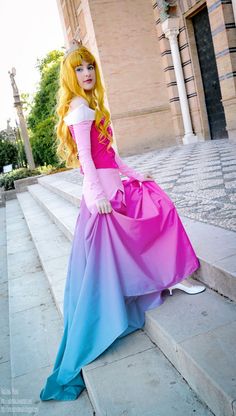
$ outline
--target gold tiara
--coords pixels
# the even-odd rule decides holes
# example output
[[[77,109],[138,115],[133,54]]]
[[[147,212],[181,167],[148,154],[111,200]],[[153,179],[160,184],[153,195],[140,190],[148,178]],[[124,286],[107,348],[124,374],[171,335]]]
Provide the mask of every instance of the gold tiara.
[[[75,51],[76,50],[80,49],[83,45],[81,40],[77,41],[79,40],[73,39],[69,48],[65,51],[64,58],[65,59],[70,53]]]

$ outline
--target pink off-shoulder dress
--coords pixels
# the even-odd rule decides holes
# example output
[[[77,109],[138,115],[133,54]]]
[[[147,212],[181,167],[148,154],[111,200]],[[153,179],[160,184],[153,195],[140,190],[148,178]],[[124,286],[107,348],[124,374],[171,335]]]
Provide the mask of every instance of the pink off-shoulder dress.
[[[128,167],[111,147],[107,152],[107,140],[102,143],[98,142],[98,132],[95,125],[95,112],[83,104],[66,116],[65,120],[77,144],[79,156],[82,166],[81,172],[84,176],[82,200],[75,228],[69,261],[64,294],[64,330],[52,372],[47,379],[45,385],[40,394],[41,400],[75,400],[86,386],[83,376],[83,367],[98,357],[115,341],[144,326],[145,322],[145,311],[156,307],[160,307],[164,300],[162,296],[163,290],[183,280],[199,268],[200,264],[175,207],[172,201],[160,186],[154,181],[145,179],[143,175]],[[109,198],[113,211],[108,214],[99,214],[96,207],[96,201],[105,197]],[[121,180],[120,172],[129,177]]]
[[[109,142],[107,138],[101,143],[98,139],[98,132],[95,126],[95,111],[91,109],[83,104],[69,113],[65,120],[68,125],[74,140],[77,143],[79,158],[82,165],[81,172],[84,176],[83,187],[83,193],[86,204],[91,213],[97,211],[94,205],[95,201],[105,196],[110,200],[119,188],[124,193],[124,187],[119,172],[129,177],[140,181],[144,180],[144,176],[125,164],[112,147],[107,150]],[[112,136],[112,130],[109,126],[109,132]]]

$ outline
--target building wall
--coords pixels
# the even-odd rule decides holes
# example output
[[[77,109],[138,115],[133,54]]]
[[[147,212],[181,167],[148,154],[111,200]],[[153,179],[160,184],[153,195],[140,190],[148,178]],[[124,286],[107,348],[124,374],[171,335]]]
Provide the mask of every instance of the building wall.
[[[98,61],[107,95],[107,105],[111,113],[115,142],[121,154],[131,154],[154,148],[160,148],[183,143],[184,129],[175,72],[172,59],[169,41],[164,35],[159,11],[156,0],[106,0],[57,0],[64,28],[67,46],[73,38],[81,38],[83,42],[94,54]],[[215,54],[226,121],[226,127],[230,139],[236,139],[236,30],[231,0],[178,0],[176,13],[180,20],[178,40],[184,78],[193,130],[198,139],[205,140],[211,139],[201,73],[191,17],[203,7],[207,5]]]
[[[230,139],[236,140],[236,53],[236,33],[233,9],[231,0],[178,0],[177,15],[180,19],[180,24],[178,40],[189,106],[194,133],[201,139],[211,139],[202,81],[191,17],[200,11],[202,7],[207,6],[217,66],[223,105],[226,118],[226,128]],[[157,5],[157,1],[153,0],[152,4],[155,16],[157,35],[160,45],[163,64],[163,69],[165,73],[176,137],[181,138],[184,134],[176,80],[172,59],[169,43],[162,30],[160,15]]]
[[[213,40],[217,65],[222,95],[222,101],[225,112],[229,137],[236,140],[236,33],[232,2],[228,0],[222,1],[221,2],[217,1],[208,0],[207,4]]]
[[[95,55],[99,62],[107,94],[108,105],[110,109],[117,146],[120,154],[130,154],[153,148],[170,146],[177,143],[173,134],[174,127],[171,115],[168,94],[161,62],[160,48],[156,36],[152,7],[149,1],[137,0],[104,1],[98,0],[78,0],[76,1],[61,1],[61,9],[65,19],[66,30],[69,42],[76,35],[81,38],[84,44],[89,47]],[[73,21],[70,17],[70,13],[73,13],[74,8],[79,27],[73,26]]]

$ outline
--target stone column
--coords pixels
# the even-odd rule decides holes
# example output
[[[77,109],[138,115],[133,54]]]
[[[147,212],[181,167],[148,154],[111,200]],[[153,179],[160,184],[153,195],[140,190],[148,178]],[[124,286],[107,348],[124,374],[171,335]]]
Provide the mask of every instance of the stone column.
[[[193,133],[188,102],[183,73],[180,55],[179,50],[177,37],[179,33],[179,18],[172,17],[165,20],[162,24],[162,29],[165,35],[165,37],[169,39],[172,57],[176,79],[180,102],[180,104],[185,134],[183,138],[183,144],[187,144],[197,142],[198,140],[197,136]]]
[[[232,0],[232,4],[234,17],[235,25],[236,23],[236,0]]]
[[[24,118],[23,109],[23,105],[21,101],[18,88],[16,84],[15,79],[16,71],[13,67],[11,72],[9,71],[10,78],[13,91],[14,103],[14,105],[16,109],[19,121],[21,133],[22,136],[24,141],[24,147],[28,164],[29,168],[31,169],[35,169],[35,164],[33,156],[29,138],[25,120]]]

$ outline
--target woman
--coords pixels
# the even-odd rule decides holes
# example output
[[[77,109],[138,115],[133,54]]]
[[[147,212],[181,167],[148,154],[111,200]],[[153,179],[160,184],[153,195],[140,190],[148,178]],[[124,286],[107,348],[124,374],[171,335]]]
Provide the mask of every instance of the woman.
[[[142,175],[126,165],[111,146],[113,141],[110,123],[110,115],[104,104],[104,90],[95,58],[85,47],[75,41],[65,56],[61,66],[59,100],[57,111],[59,116],[57,131],[60,142],[57,153],[66,159],[67,166],[73,165],[73,160],[79,159],[81,172],[84,176],[82,201],[76,224],[69,262],[64,295],[64,331],[53,370],[40,394],[41,400],[75,400],[85,387],[81,369],[107,349],[116,340],[144,326],[146,310],[159,306],[163,303],[162,291],[168,288],[171,294],[174,288],[179,288],[189,293],[199,293],[206,287],[192,285],[184,279],[198,269],[200,265],[173,203],[166,194],[149,175]],[[125,175],[130,179],[121,180],[119,172]]]

